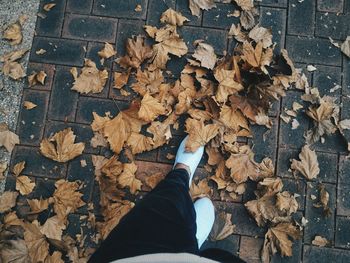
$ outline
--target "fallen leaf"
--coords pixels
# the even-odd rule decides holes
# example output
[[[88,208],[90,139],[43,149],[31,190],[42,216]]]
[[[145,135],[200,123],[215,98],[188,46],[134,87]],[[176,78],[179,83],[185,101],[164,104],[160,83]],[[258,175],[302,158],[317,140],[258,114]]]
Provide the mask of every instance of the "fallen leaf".
[[[189,0],[189,7],[191,11],[192,15],[199,17],[201,13],[201,9],[204,10],[208,10],[216,7],[216,5],[214,2],[214,0]]]
[[[133,132],[132,132],[128,139],[126,143],[130,147],[133,154],[138,154],[143,152],[152,150],[154,145],[154,143],[151,137],[145,136],[141,134]]]
[[[350,36],[347,36],[346,40],[342,43],[340,49],[341,47],[341,50],[346,56],[350,58]]]
[[[38,55],[41,55],[46,53],[46,50],[42,49],[40,49],[34,52]]]
[[[3,32],[3,38],[7,40],[9,40],[11,45],[17,45],[21,43],[23,38],[22,31],[22,27],[20,21],[16,21],[16,22],[9,25]]]
[[[39,198],[41,199],[27,199],[27,201],[30,207],[30,214],[37,214],[47,209],[48,209],[49,203],[49,199],[43,199]]]
[[[332,214],[328,204],[329,204],[329,194],[326,189],[324,184],[319,184],[318,189],[319,187],[319,201],[318,203],[313,205],[313,206],[318,208],[321,207],[323,208],[324,214],[327,217],[331,215]]]
[[[213,241],[217,241],[222,240],[226,238],[234,233],[235,225],[233,225],[231,220],[232,216],[232,214],[222,212],[218,214],[217,213],[215,220],[215,222],[211,231],[210,235],[210,239]]]
[[[329,244],[329,241],[325,238],[321,236],[316,235],[314,239],[313,241],[312,239],[312,245],[314,245],[320,247],[324,247]]]
[[[101,133],[94,133],[94,135],[91,139],[90,143],[93,148],[96,148],[100,146],[102,147],[106,147],[108,146],[108,142],[107,141]]]
[[[58,251],[54,251],[52,255],[48,255],[46,258],[44,263],[64,263],[64,261],[62,259],[62,253]],[[77,262],[76,260],[75,262]]]
[[[271,29],[269,29],[262,27],[256,26],[252,29],[251,29],[248,35],[251,39],[252,39],[257,43],[262,42],[263,48],[267,48],[272,45],[272,33]]]
[[[137,170],[137,165],[136,167],[135,163],[125,163],[123,166],[123,171],[118,178],[118,182],[121,187],[126,188],[124,187],[129,187],[131,193],[134,194],[138,191],[141,190],[142,182],[134,176]]]
[[[9,262],[24,263],[29,263],[31,262],[28,254],[28,250],[25,241],[22,239],[17,239],[13,240],[3,240],[4,244],[6,241],[6,246],[2,246],[0,249],[1,253],[0,258],[2,262],[6,262],[11,263]]]
[[[43,7],[44,10],[48,12],[54,7],[57,5],[54,3],[47,3],[49,4],[45,4]]]
[[[57,216],[53,216],[49,218],[48,218],[42,226],[39,226],[40,231],[44,236],[45,234],[46,238],[58,240],[62,240],[62,232],[66,227],[61,219]]]
[[[200,61],[202,67],[204,67],[208,69],[213,69],[216,63],[217,57],[215,53],[214,48],[210,45],[203,42],[197,42],[197,46],[195,52],[192,56],[199,61]]]
[[[36,107],[37,107],[37,105],[29,101],[24,101],[23,106],[24,104],[24,107],[28,110],[30,110]]]
[[[61,131],[56,133],[55,135],[48,139],[45,138],[40,144],[40,152],[46,157],[55,161],[60,162],[66,162],[73,159],[78,156],[81,155],[85,147],[84,143],[80,142],[81,143],[74,143],[76,137],[70,127]]]
[[[242,8],[242,10],[250,10],[254,7],[254,3],[253,0],[234,0],[238,6]]]
[[[16,205],[16,201],[18,194],[17,192],[9,191],[4,191],[0,196],[0,213],[4,213],[8,211]]]
[[[233,109],[234,108],[224,105],[221,108],[219,121],[222,121],[223,125],[231,129],[235,132],[239,132],[241,129],[245,129],[249,132],[250,131],[247,119],[245,118],[241,112],[241,111]]]
[[[33,190],[35,186],[35,182],[32,182],[30,178],[27,176],[22,175],[16,177],[16,190],[18,190],[21,194],[22,195],[26,195],[30,194]]]
[[[20,143],[18,135],[8,130],[8,128],[6,124],[2,123],[0,123],[0,148],[1,146],[5,147],[8,152],[12,152],[13,149],[15,145]],[[2,124],[3,128],[1,126]]]
[[[3,72],[5,76],[9,76],[11,78],[15,80],[19,80],[26,76],[26,74],[24,70],[23,65],[17,62],[5,62],[3,66]]]
[[[241,24],[244,29],[248,30],[254,27],[255,25],[255,20],[254,16],[256,15],[256,11],[253,12],[254,9],[250,10],[244,10],[241,12],[240,21]]]
[[[99,50],[98,55],[102,58],[108,59],[109,58],[117,54],[117,53],[114,48],[113,45],[109,44],[110,43],[105,42],[104,48],[100,51]]]
[[[210,197],[212,191],[208,184],[208,181],[206,180],[202,180],[197,183],[197,184],[193,182],[190,188],[190,194],[193,200],[203,197]]]
[[[184,17],[181,13],[177,12],[171,8],[169,8],[161,15],[160,22],[165,23],[167,23],[176,26],[182,26],[184,22],[189,21],[186,17]]]
[[[312,65],[307,65],[307,70],[308,72],[312,72],[317,70],[317,68]]]
[[[142,71],[143,70],[138,69],[136,75],[137,82],[133,83],[131,86],[134,91],[138,93],[142,96],[146,96],[145,95],[148,91],[151,96],[160,92],[160,87],[164,80],[163,74],[161,70],[157,69],[153,71],[146,70]]]
[[[38,226],[40,224],[36,221],[32,222],[34,223],[25,223],[24,226],[25,231],[24,232],[24,238],[26,245],[28,249],[29,255],[32,262],[44,262],[45,258],[49,255],[49,244],[46,240],[45,236],[41,233]]]
[[[0,181],[4,179],[5,179],[5,172],[7,169],[7,163],[5,162],[0,162]]]
[[[130,74],[130,71],[126,71],[128,72],[114,72],[114,88],[118,89],[122,89],[128,82]]]
[[[263,197],[264,196],[274,196],[280,192],[281,192],[283,188],[283,184],[281,179],[277,177],[278,178],[264,178],[262,181],[258,182],[257,189],[255,192],[256,196],[259,198]]]
[[[106,69],[102,70],[101,71],[96,68],[96,64],[92,61],[86,58],[84,66],[81,71],[81,74],[78,76],[73,75],[75,81],[73,86],[71,89],[83,94],[92,93],[100,93],[103,89],[105,85],[108,78],[108,72]]]
[[[138,114],[139,118],[147,122],[151,122],[152,121],[160,115],[162,115],[166,114],[166,111],[164,107],[161,103],[159,103],[157,99],[153,97],[148,93],[146,93],[143,98],[141,102],[141,106],[139,111]]]
[[[311,180],[316,178],[320,171],[318,162],[316,152],[310,149],[308,145],[305,145],[302,149],[301,153],[299,155],[300,161],[298,161],[294,159],[292,160],[291,169],[298,171],[307,179]]]
[[[26,162],[25,161],[21,161],[23,162],[16,163],[14,166],[12,171],[16,177],[20,175],[20,173],[24,170]]]
[[[154,189],[157,184],[163,179],[164,179],[164,174],[160,172],[158,173],[156,173],[146,177],[145,181],[146,185],[150,187],[152,189]]]
[[[134,10],[136,11],[134,12],[142,12],[142,7],[139,3],[138,6],[137,4]]]

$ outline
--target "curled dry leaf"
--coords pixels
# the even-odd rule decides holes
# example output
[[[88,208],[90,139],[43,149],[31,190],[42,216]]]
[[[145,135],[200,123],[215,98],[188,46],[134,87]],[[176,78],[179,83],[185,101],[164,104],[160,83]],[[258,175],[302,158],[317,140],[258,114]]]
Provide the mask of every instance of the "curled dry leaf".
[[[313,241],[312,239],[312,245],[314,245],[320,247],[324,247],[329,244],[329,241],[325,238],[321,236],[316,235],[314,239]]]
[[[16,22],[9,25],[3,32],[3,38],[7,40],[9,40],[11,45],[17,45],[21,43],[23,38],[22,31],[22,26],[20,22],[21,21],[16,21]]]
[[[269,29],[262,27],[256,26],[249,32],[248,36],[252,39],[257,43],[261,41],[263,45],[263,48],[267,48],[272,45],[272,33],[271,29]]]
[[[43,71],[41,71],[37,73],[35,72],[29,76],[28,77],[29,86],[31,87],[40,83],[42,85],[44,85],[47,74]]]
[[[121,187],[126,188],[124,187],[129,187],[131,193],[134,194],[138,191],[141,190],[142,182],[134,176],[137,170],[137,167],[135,163],[125,163],[123,166],[123,172],[119,175],[118,179],[118,183]]]
[[[196,60],[200,61],[202,67],[204,67],[208,69],[213,69],[216,63],[217,57],[215,53],[214,48],[210,45],[203,42],[198,42],[197,45],[195,52],[193,55],[193,56]]]
[[[318,162],[316,152],[310,149],[308,145],[305,145],[302,149],[301,153],[299,155],[300,161],[298,161],[294,159],[292,160],[291,169],[292,169],[299,172],[307,179],[311,180],[316,178],[320,171]]]
[[[118,89],[122,89],[128,82],[130,74],[130,73],[129,69],[127,72],[114,72],[114,88]]]
[[[73,159],[78,156],[81,155],[85,147],[84,143],[80,142],[81,143],[74,143],[76,137],[70,127],[61,131],[56,133],[55,135],[48,139],[45,138],[40,144],[40,152],[46,157],[55,161],[60,162],[66,162]]]
[[[142,7],[139,3],[138,6],[137,4],[134,10],[136,11],[134,12],[142,12]]]
[[[346,40],[342,43],[340,49],[341,47],[341,50],[346,56],[350,58],[350,36],[347,36]]]
[[[57,5],[54,3],[47,3],[49,4],[45,4],[43,7],[44,10],[48,12]]]
[[[34,52],[38,55],[41,55],[46,53],[46,50],[42,49],[40,49]]]
[[[19,136],[14,133],[8,130],[8,128],[6,124],[4,123],[0,123],[0,147],[5,147],[8,152],[12,152],[13,149],[16,144],[19,144]]]
[[[24,56],[24,54],[29,50],[27,49],[22,49],[20,50],[16,50],[6,54],[0,57],[0,61],[5,63],[4,64],[2,70],[5,76],[9,76],[11,78],[15,80],[18,80],[26,76],[23,66],[19,63],[17,61]]]
[[[145,179],[145,181],[146,185],[150,187],[152,189],[154,189],[157,184],[164,178],[164,174],[160,172],[158,173],[153,174],[149,176]]]
[[[9,191],[4,191],[0,196],[0,213],[4,213],[8,211],[16,205],[16,201],[18,194],[17,192]]]
[[[98,55],[102,58],[103,58],[107,59],[117,54],[117,53],[114,48],[113,45],[110,44],[106,42],[103,49],[102,50],[98,52]]]
[[[28,110],[30,110],[36,107],[37,107],[37,105],[29,101],[24,101],[23,106]]]
[[[5,179],[5,172],[7,169],[7,163],[5,162],[0,162],[0,181],[4,179]]]
[[[23,239],[7,240],[5,240],[5,238],[1,241],[7,244],[0,248],[1,253],[0,255],[0,259],[4,262],[29,263],[31,263],[30,259],[28,255],[28,250],[25,242]]]
[[[210,239],[213,241],[217,241],[222,240],[226,238],[234,233],[235,225],[233,225],[231,220],[232,216],[232,214],[222,212],[218,214],[217,213],[215,220],[215,222],[211,231],[210,235]]]
[[[16,177],[16,190],[18,190],[21,194],[22,195],[26,195],[30,194],[33,190],[35,186],[35,182],[32,182],[30,178],[27,176],[22,175]]]
[[[212,191],[208,184],[208,181],[206,180],[202,180],[197,183],[197,184],[193,182],[190,188],[190,194],[193,200],[203,197],[207,197],[211,195]]]
[[[329,207],[329,194],[326,189],[324,184],[319,184],[318,189],[319,187],[319,201],[318,203],[313,205],[313,206],[318,208],[321,207],[323,208],[324,214],[327,217],[331,215],[331,211]]]
[[[108,72],[106,69],[102,70],[101,71],[96,68],[96,64],[92,61],[86,58],[84,66],[81,71],[81,73],[78,77],[75,68],[71,71],[75,81],[74,80],[74,84],[71,90],[75,90],[82,94],[93,93],[100,93],[103,89],[105,85],[108,78]]]
[[[182,26],[184,22],[189,21],[189,19],[188,19],[181,14],[182,13],[177,12],[171,8],[169,8],[161,15],[160,22],[165,23],[167,23],[176,26]]]
[[[214,2],[214,0],[189,0],[189,7],[191,11],[192,15],[199,17],[201,13],[201,9],[204,10],[208,10],[216,7],[216,5]]]

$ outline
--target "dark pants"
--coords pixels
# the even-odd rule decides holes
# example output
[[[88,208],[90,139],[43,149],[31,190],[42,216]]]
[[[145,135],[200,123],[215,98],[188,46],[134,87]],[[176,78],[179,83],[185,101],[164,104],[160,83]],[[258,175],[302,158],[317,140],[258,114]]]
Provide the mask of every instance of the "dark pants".
[[[113,261],[113,260],[154,253],[176,253],[185,252],[200,255],[223,262],[243,262],[229,253],[221,250],[213,249],[199,252],[196,236],[196,216],[194,208],[189,192],[189,188],[188,184],[189,178],[187,171],[183,169],[178,169],[170,172],[163,181],[162,181],[133,208],[120,222],[111,232],[108,237],[104,240],[99,248],[91,257],[89,261],[91,263],[96,262],[100,263]]]

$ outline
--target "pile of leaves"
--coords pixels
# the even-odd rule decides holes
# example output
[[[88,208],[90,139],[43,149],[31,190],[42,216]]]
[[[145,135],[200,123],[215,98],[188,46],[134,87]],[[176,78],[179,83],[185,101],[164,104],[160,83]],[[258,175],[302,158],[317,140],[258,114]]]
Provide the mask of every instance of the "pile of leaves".
[[[203,40],[197,40],[193,43],[195,50],[193,54],[188,54],[188,46],[176,30],[190,20],[170,8],[159,17],[163,27],[145,26],[145,35],[131,36],[126,42],[126,54],[114,60],[122,70],[114,73],[114,86],[124,97],[132,94],[124,88],[129,84],[135,98],[126,109],[113,116],[109,113],[101,116],[94,112],[91,125],[94,135],[90,143],[94,147],[106,147],[114,153],[112,157],[92,156],[96,179],[100,189],[100,203],[103,222],[96,222],[92,204],[88,204],[87,227],[95,233],[91,238],[97,244],[107,236],[125,214],[133,207],[134,203],[128,200],[127,195],[136,195],[145,185],[151,190],[165,175],[157,173],[149,176],[143,181],[136,177],[137,166],[134,160],[137,154],[154,150],[169,143],[173,130],[179,129],[179,118],[185,119],[185,127],[188,137],[185,150],[193,152],[205,144],[208,161],[205,168],[212,175],[191,185],[191,194],[194,199],[204,196],[210,196],[217,190],[222,201],[232,201],[244,193],[248,179],[257,182],[256,199],[244,204],[259,226],[268,227],[262,252],[263,262],[270,262],[270,255],[279,251],[282,256],[292,256],[292,239],[300,238],[300,229],[293,224],[292,214],[298,210],[297,195],[284,191],[281,179],[276,177],[272,160],[266,157],[260,163],[255,161],[252,149],[247,145],[240,143],[241,138],[252,138],[251,125],[260,125],[272,128],[268,112],[273,102],[286,95],[286,90],[293,87],[305,90],[304,99],[312,103],[307,113],[315,122],[315,126],[306,136],[308,143],[319,141],[323,136],[348,127],[348,121],[339,122],[337,118],[338,108],[330,98],[321,98],[316,91],[308,86],[306,77],[293,65],[286,50],[281,50],[281,55],[274,51],[271,30],[257,25],[254,17],[258,14],[251,0],[235,0],[234,4],[239,8],[231,16],[240,16],[240,24],[232,25],[229,35],[239,42],[230,55],[219,57],[215,54],[214,48]],[[63,233],[68,223],[68,215],[85,205],[79,191],[83,186],[78,182],[56,181],[54,195],[47,199],[25,199],[30,208],[25,220],[17,217],[16,212],[12,211],[18,197],[30,194],[37,186],[28,177],[21,174],[25,168],[25,162],[19,162],[13,169],[17,191],[7,191],[0,198],[0,213],[3,213],[0,229],[1,240],[0,245],[1,257],[6,262],[16,259],[25,262],[61,262],[68,257],[72,262],[85,262],[93,250],[85,244],[86,236],[80,234],[74,239]],[[82,154],[85,147],[85,142],[75,142],[75,135],[71,129],[65,129],[42,141],[40,145],[41,155],[58,162],[67,162]],[[87,59],[82,69],[71,68],[74,79],[72,90],[82,94],[102,92],[108,78],[108,70],[98,69],[93,61]],[[305,145],[300,156],[300,161],[293,160],[291,168],[310,180],[316,178],[319,172],[316,153]],[[211,240],[221,240],[234,233],[235,229],[231,222],[231,214],[219,213],[211,235]],[[15,79],[23,75],[17,61],[25,51],[17,51],[2,57],[4,73]],[[165,76],[168,61],[183,56],[188,60],[177,80],[169,81]],[[208,10],[216,7],[213,0],[189,0],[189,7],[193,15],[199,15],[201,9]],[[112,45],[107,42],[99,54],[102,63],[117,54]],[[41,70],[29,76],[28,81],[30,86],[44,83],[46,74]],[[302,106],[293,103],[293,109],[283,118],[286,122],[297,115]],[[12,150],[17,138],[13,138],[11,144],[0,135],[0,145]],[[327,194],[323,192],[319,204],[327,212]],[[26,101],[24,106],[29,110],[35,108],[35,104]],[[0,133],[6,132],[7,136],[14,136],[1,128]],[[36,54],[43,54],[46,50],[39,50]],[[7,168],[0,165],[0,172]],[[43,221],[41,214],[47,215]]]

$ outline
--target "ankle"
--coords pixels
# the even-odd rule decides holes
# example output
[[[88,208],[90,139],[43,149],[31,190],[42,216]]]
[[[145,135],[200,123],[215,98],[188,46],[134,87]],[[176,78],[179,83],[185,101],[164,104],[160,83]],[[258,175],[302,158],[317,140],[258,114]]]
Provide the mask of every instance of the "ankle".
[[[191,174],[190,167],[186,165],[181,163],[177,163],[174,168],[175,169],[185,169],[188,173],[189,177]]]

